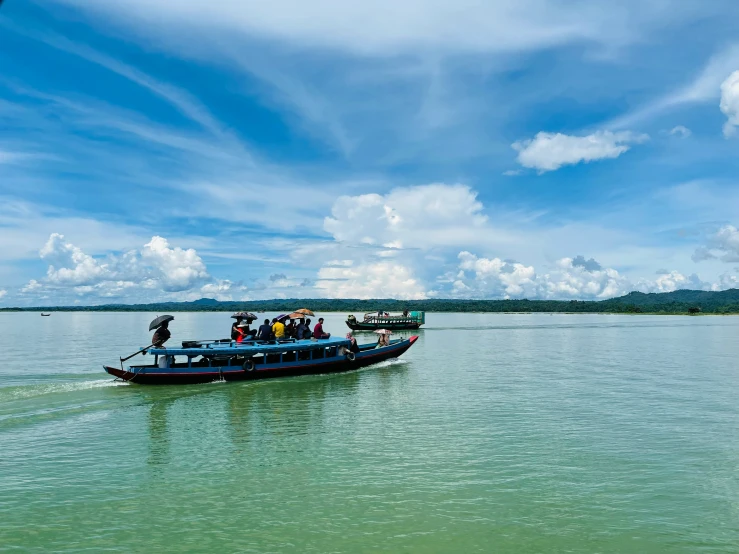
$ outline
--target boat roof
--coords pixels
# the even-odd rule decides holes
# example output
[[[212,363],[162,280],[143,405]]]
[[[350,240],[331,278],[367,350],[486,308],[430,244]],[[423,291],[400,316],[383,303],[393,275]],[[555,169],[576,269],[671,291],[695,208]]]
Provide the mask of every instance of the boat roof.
[[[239,343],[232,341],[225,342],[217,341],[185,341],[182,347],[164,347],[150,348],[147,352],[153,355],[221,356],[234,355],[250,355],[266,353],[279,353],[288,351],[309,350],[339,346],[350,346],[349,339],[336,337],[327,339],[311,340],[298,340],[290,339],[278,342],[254,341],[246,341]],[[192,345],[184,348],[185,344]]]

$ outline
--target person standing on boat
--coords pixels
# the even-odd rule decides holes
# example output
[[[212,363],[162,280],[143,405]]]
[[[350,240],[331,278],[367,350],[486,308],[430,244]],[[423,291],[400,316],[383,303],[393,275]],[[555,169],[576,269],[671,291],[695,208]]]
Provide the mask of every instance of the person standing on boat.
[[[171,333],[168,329],[168,321],[165,321],[159,326],[155,332],[152,340],[152,344],[157,347],[162,346],[171,337]]]
[[[285,338],[285,325],[276,318],[273,319],[272,329],[275,339],[279,340]]]
[[[330,338],[330,333],[325,333],[323,330],[323,326],[324,318],[319,318],[318,322],[314,328],[313,333],[313,337],[320,339],[326,339]]]
[[[273,339],[272,330],[269,319],[265,319],[264,324],[259,327],[257,335],[257,339],[260,340],[268,341]]]

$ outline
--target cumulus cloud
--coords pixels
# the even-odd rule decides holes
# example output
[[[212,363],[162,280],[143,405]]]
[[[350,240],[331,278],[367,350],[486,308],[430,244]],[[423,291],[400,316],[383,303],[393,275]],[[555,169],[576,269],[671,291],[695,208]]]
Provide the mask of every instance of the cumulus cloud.
[[[454,293],[462,295],[480,296],[480,294],[506,298],[519,298],[529,296],[537,296],[537,289],[536,274],[533,267],[510,261],[504,261],[498,258],[480,258],[469,252],[463,251],[458,255],[459,263],[459,272],[453,282],[452,289]]]
[[[364,245],[393,249],[456,245],[475,240],[487,220],[475,191],[464,185],[431,184],[421,186],[397,188],[385,195],[369,194],[354,196],[343,196],[337,199],[332,209],[332,216],[324,219],[324,228],[336,241],[357,245]]]
[[[370,263],[353,266],[340,266],[324,267],[319,270],[318,277],[315,287],[326,297],[333,298],[357,298],[361,299],[382,298],[396,298],[405,300],[426,298],[428,295],[423,286],[413,275],[412,270],[403,265],[385,261],[375,263]]]
[[[179,247],[171,248],[167,240],[156,235],[150,242],[145,245],[141,253],[142,260],[152,266],[156,271],[165,291],[175,292],[190,289],[195,285],[210,278],[205,265],[194,249],[185,250]]]
[[[727,122],[724,124],[723,129],[724,134],[727,138],[733,136],[739,123],[739,70],[732,73],[721,85],[721,92],[720,109],[727,118]]]
[[[586,136],[574,136],[557,133],[540,132],[532,139],[514,142],[511,147],[518,152],[517,161],[524,167],[537,169],[540,173],[557,170],[564,165],[573,165],[583,162],[587,163],[593,161],[618,157],[629,150],[632,144],[641,143],[648,139],[647,135],[634,133],[629,131],[616,132],[606,131],[599,131]]]
[[[543,273],[537,273],[534,267],[515,262],[502,260],[498,258],[482,258],[465,251],[459,254],[459,272],[453,280],[452,289],[456,295],[469,297],[494,298],[567,299],[571,298],[600,299],[608,298],[625,294],[633,290],[631,283],[614,269],[604,268],[593,258],[586,259],[582,256],[560,259],[553,266]]]
[[[49,263],[45,280],[32,280],[20,290],[22,294],[37,294],[53,290],[67,290],[78,295],[98,296],[108,298],[119,296],[135,288],[140,292],[145,291],[172,293],[197,291],[200,286],[207,292],[213,292],[221,295],[232,288],[229,281],[214,281],[207,271],[205,264],[195,250],[171,246],[163,237],[155,236],[139,251],[134,250],[100,259],[88,255],[77,246],[69,242],[60,233],[53,233],[39,252],[40,258]]]
[[[7,290],[4,289],[0,289],[0,300],[7,295]]]
[[[554,270],[544,275],[541,280],[542,289],[540,296],[546,298],[579,298],[602,299],[623,295],[633,290],[631,283],[615,269],[603,267],[593,259],[585,260],[582,255],[575,258],[562,258],[555,265]]]
[[[722,261],[732,263],[739,262],[739,230],[732,225],[725,225],[709,238],[706,245],[698,247],[691,258],[696,262],[705,260],[718,258]]]
[[[110,270],[107,264],[102,264],[72,244],[65,241],[64,236],[58,233],[53,233],[39,252],[40,258],[50,263],[47,272],[47,278],[49,282],[62,285],[82,285],[93,284],[99,281],[109,274]]]
[[[672,292],[676,290],[686,289],[697,290],[710,290],[712,285],[701,280],[696,273],[687,276],[675,270],[659,275],[655,281],[651,282],[640,281],[636,287],[644,292],[654,292],[658,293],[665,292]]]

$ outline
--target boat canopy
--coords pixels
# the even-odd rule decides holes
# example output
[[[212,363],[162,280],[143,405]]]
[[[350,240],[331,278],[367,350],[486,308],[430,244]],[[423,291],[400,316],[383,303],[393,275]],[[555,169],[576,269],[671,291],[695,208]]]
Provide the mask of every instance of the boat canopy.
[[[193,357],[198,356],[224,356],[231,355],[248,356],[256,354],[273,353],[279,353],[287,351],[317,350],[317,349],[342,346],[349,347],[351,343],[347,338],[335,338],[312,340],[296,340],[292,339],[280,341],[246,341],[239,343],[232,341],[185,341],[182,348],[169,348],[165,347],[149,348],[148,353],[154,355],[180,356],[184,355]]]

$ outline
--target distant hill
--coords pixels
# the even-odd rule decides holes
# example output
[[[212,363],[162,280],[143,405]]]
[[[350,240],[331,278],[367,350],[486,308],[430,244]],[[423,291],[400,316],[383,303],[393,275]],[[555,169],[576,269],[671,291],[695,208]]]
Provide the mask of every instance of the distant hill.
[[[146,311],[159,313],[185,311],[220,311],[289,312],[302,307],[307,307],[317,312],[340,312],[360,314],[381,309],[385,311],[422,310],[433,312],[554,312],[577,313],[650,313],[679,314],[693,312],[720,314],[739,313],[739,289],[715,292],[691,290],[682,290],[666,293],[646,293],[634,292],[624,296],[601,301],[556,300],[482,300],[436,299],[405,301],[393,299],[360,300],[356,299],[282,299],[251,301],[223,302],[214,299],[204,298],[190,302],[169,302],[146,304],[114,304],[95,306],[50,307],[46,306],[30,308],[2,308],[0,311]]]

